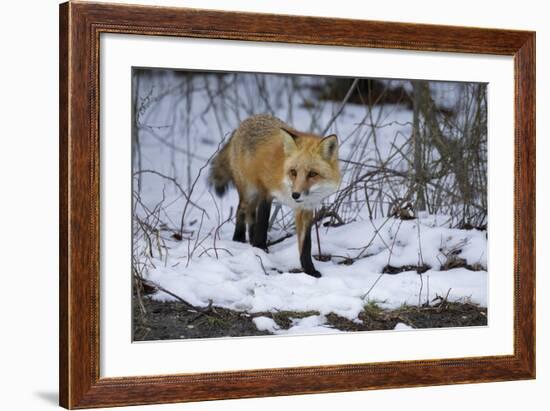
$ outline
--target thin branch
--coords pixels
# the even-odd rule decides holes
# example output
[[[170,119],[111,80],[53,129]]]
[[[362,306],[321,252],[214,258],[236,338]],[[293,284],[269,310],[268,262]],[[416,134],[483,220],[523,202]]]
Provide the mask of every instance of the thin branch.
[[[321,135],[325,135],[328,131],[334,122],[336,120],[343,110],[347,102],[351,96],[354,90],[358,83],[359,79],[360,78],[355,78],[353,82],[347,92],[338,109],[334,115],[327,124],[323,130],[321,134]]]

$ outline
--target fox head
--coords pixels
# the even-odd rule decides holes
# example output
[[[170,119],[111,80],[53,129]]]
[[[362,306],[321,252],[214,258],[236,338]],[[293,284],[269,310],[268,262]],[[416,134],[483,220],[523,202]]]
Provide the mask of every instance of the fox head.
[[[285,156],[284,169],[284,182],[291,197],[288,202],[296,207],[313,209],[319,205],[323,199],[337,190],[341,178],[338,159],[338,140],[336,135],[331,135],[323,138],[313,135],[302,134],[298,135],[289,130],[281,129]]]

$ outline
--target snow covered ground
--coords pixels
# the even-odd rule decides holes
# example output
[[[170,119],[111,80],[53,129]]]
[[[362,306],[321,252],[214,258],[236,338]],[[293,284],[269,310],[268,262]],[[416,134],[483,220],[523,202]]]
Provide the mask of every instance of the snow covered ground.
[[[271,247],[268,254],[249,245],[228,241],[229,233],[220,235],[224,240],[217,241],[218,257],[212,251],[187,261],[187,243],[172,243],[168,258],[155,261],[156,268],[150,270],[148,279],[171,291],[191,304],[202,307],[212,305],[252,313],[270,311],[317,311],[322,315],[298,321],[288,332],[318,332],[323,316],[331,312],[351,320],[356,319],[366,304],[372,301],[384,308],[396,308],[403,304],[415,305],[438,296],[445,297],[450,289],[448,299],[452,301],[464,299],[486,306],[486,272],[459,268],[441,271],[439,267],[447,261],[441,250],[449,249],[458,244],[465,244],[460,255],[471,265],[486,266],[486,254],[482,251],[486,246],[485,233],[475,230],[458,230],[438,226],[438,217],[430,216],[420,220],[420,237],[417,220],[402,221],[396,219],[367,221],[319,231],[323,254],[354,258],[374,237],[365,257],[357,260],[351,265],[337,264],[345,259],[335,256],[330,261],[314,263],[323,276],[317,279],[303,273],[290,272],[300,268],[295,236]],[[381,273],[385,266],[418,266],[420,251],[423,261],[432,268],[420,275],[415,270],[394,274]],[[153,298],[170,301],[175,298],[159,291]],[[213,246],[213,239],[202,244],[205,250]],[[313,239],[313,250],[317,249],[316,239]],[[384,244],[393,245],[392,253]],[[376,236],[375,230],[382,226]],[[256,323],[265,328],[265,323]]]
[[[323,277],[317,279],[297,271],[300,267],[295,235],[269,247],[269,253],[231,240],[235,224],[231,216],[238,202],[234,189],[223,199],[215,198],[207,184],[208,169],[204,163],[217,149],[219,143],[249,114],[271,111],[298,129],[318,129],[328,122],[338,108],[338,103],[325,102],[314,114],[306,105],[297,105],[290,113],[283,94],[263,106],[251,97],[249,103],[235,101],[236,96],[228,99],[235,108],[213,106],[207,96],[213,94],[208,82],[216,82],[213,76],[194,80],[193,105],[179,93],[170,92],[181,80],[168,75],[150,80],[142,79],[140,86],[140,154],[134,165],[134,186],[140,193],[135,197],[134,214],[143,220],[155,213],[156,234],[149,238],[141,233],[139,224],[134,222],[134,265],[145,278],[198,307],[215,306],[251,313],[282,311],[316,311],[320,314],[294,320],[290,329],[281,330],[270,317],[260,316],[253,319],[257,328],[275,333],[314,333],[339,331],[325,326],[326,314],[333,313],[353,321],[367,304],[374,302],[383,308],[392,309],[405,304],[414,305],[445,296],[451,301],[467,301],[487,306],[487,240],[485,231],[452,229],[450,216],[421,214],[419,218],[403,220],[381,215],[369,220],[366,207],[358,207],[347,224],[337,227],[319,226],[320,249],[327,261],[313,261]],[[373,110],[381,126],[375,134],[361,126],[367,115],[363,107],[348,104],[331,128],[340,137],[340,157],[358,161],[377,156],[392,159],[411,133],[412,112],[404,107],[385,105]],[[284,206],[268,236],[271,241],[285,237],[292,229],[292,215]],[[358,153],[357,142],[364,138],[377,139],[377,145]],[[267,83],[273,91],[281,87],[289,78],[272,76]],[[463,267],[447,269],[448,258],[463,258]],[[163,301],[175,300],[172,295],[159,291],[152,298]],[[396,274],[386,273],[388,267],[408,267],[408,270]],[[312,233],[312,255],[318,255],[319,244]],[[172,234],[180,229],[184,210],[182,239],[176,240]],[[427,266],[420,275],[414,267]],[[344,183],[354,176],[344,174]],[[193,203],[185,206],[189,195]],[[345,174],[348,165],[341,163]],[[399,323],[397,330],[407,326]],[[405,188],[393,187],[396,192]],[[175,179],[179,188],[169,179]]]

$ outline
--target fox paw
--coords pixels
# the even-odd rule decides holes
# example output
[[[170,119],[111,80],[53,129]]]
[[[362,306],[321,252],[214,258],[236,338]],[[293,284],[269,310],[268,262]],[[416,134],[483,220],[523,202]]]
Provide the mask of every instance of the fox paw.
[[[265,253],[269,253],[269,251],[267,246],[264,242],[264,244],[252,244],[253,247],[258,248],[265,252]]]
[[[322,276],[320,272],[313,268],[314,269],[310,269],[304,270],[305,273],[311,276],[316,278],[320,278]]]

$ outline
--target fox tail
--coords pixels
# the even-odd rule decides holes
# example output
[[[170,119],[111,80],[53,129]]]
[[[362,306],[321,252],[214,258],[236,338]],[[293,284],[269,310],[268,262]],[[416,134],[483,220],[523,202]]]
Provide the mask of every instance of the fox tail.
[[[214,158],[211,163],[209,178],[210,185],[214,187],[216,194],[220,197],[224,195],[229,185],[233,180],[230,163],[229,150],[231,140],[224,145],[224,146]]]

